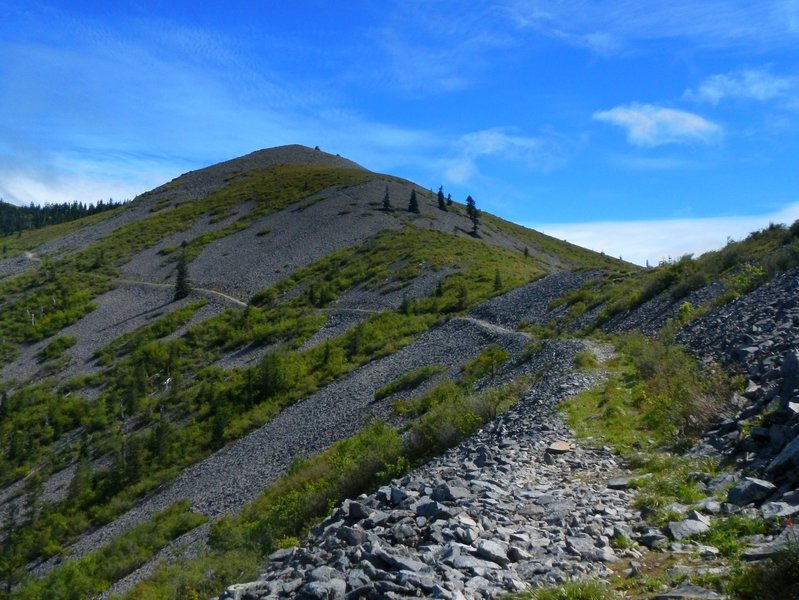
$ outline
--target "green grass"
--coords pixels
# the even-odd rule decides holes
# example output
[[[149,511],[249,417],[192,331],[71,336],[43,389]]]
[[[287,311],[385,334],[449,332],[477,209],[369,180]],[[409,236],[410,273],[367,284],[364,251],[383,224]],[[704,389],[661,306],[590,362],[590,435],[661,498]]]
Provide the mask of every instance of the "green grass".
[[[444,368],[438,365],[426,365],[417,369],[408,372],[390,381],[376,390],[374,396],[375,400],[380,400],[399,392],[414,389],[438,374],[443,372]]]
[[[37,600],[43,598],[57,598],[65,600],[79,600],[95,596],[107,590],[111,584],[134,570],[152,556],[154,552],[173,539],[205,522],[205,518],[189,511],[188,501],[181,501],[158,513],[148,522],[137,526],[117,537],[107,545],[75,561],[66,562],[43,578],[24,584],[13,592],[13,597],[22,600]]]
[[[745,547],[744,538],[755,535],[766,535],[777,533],[774,523],[758,518],[753,519],[738,515],[714,518],[707,533],[698,537],[704,543],[719,549],[722,555],[729,558],[738,558]]]
[[[508,596],[509,600],[621,600],[622,594],[611,589],[609,585],[604,582],[593,580],[571,582],[559,586],[540,588],[527,592]]]
[[[625,334],[614,339],[621,358],[616,359],[616,375],[611,375],[603,386],[583,393],[565,406],[569,424],[584,438],[603,439],[629,453],[631,446],[646,448],[668,447],[677,450],[684,448],[717,416],[733,385],[721,371],[711,365],[701,371],[693,359],[677,346],[671,343],[647,338],[639,334]]]
[[[60,358],[66,350],[78,343],[75,337],[62,335],[57,337],[56,337],[36,354],[37,360],[41,363]]]
[[[655,268],[631,274],[609,272],[599,281],[588,282],[580,289],[569,293],[553,303],[552,307],[562,304],[568,305],[567,319],[574,320],[592,308],[599,306],[603,307],[592,327],[597,327],[617,315],[634,308],[661,294],[676,302],[712,281],[720,280],[726,285],[726,291],[710,303],[715,306],[729,301],[756,288],[780,273],[799,265],[799,220],[789,227],[773,224],[762,230],[753,232],[744,240],[730,242],[720,250],[706,253],[697,258],[688,255],[665,262]]]
[[[794,541],[771,557],[759,563],[743,566],[734,573],[726,589],[732,598],[736,600],[782,600],[790,598],[799,598],[799,539]]]

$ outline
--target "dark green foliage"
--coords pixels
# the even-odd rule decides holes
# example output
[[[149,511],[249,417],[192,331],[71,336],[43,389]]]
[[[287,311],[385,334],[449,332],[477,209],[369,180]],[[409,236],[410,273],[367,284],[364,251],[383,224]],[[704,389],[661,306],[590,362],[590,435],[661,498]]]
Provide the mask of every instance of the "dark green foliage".
[[[734,576],[729,590],[731,597],[737,600],[783,600],[799,598],[799,538],[792,541],[784,548],[766,560],[748,567]]]
[[[123,577],[145,562],[154,552],[176,537],[202,524],[207,519],[189,511],[189,502],[180,501],[154,516],[149,522],[137,526],[116,538],[107,545],[75,561],[68,562],[57,568],[44,578],[22,585],[14,594],[13,598],[36,600],[43,598],[57,598],[67,600],[79,600],[95,596],[106,590],[111,583]]]
[[[446,202],[447,206],[452,206],[453,202],[452,197],[451,199],[451,194],[447,194],[447,197]]]
[[[443,193],[443,186],[441,186],[438,191],[437,197],[439,210],[446,211],[448,210],[447,207]]]
[[[174,300],[179,300],[188,296],[191,290],[189,280],[186,253],[186,242],[183,242],[182,247],[182,251],[176,267],[176,278]]]
[[[385,191],[384,197],[382,203],[382,210],[387,212],[392,210],[392,208],[389,195],[389,191],[388,186],[386,186]]]
[[[50,225],[68,222],[117,208],[123,203],[111,200],[107,202],[100,200],[94,205],[76,202],[56,204],[46,204],[42,206],[38,206],[32,203],[28,206],[16,206],[0,200],[0,236],[31,229],[38,229]]]
[[[374,395],[375,400],[380,400],[398,392],[416,388],[426,381],[438,374],[444,371],[443,367],[436,365],[426,365],[404,374],[396,378],[379,388]]]
[[[600,325],[618,314],[634,308],[663,293],[671,301],[679,301],[692,292],[713,281],[722,281],[727,291],[711,301],[715,305],[722,304],[765,283],[777,274],[799,265],[799,226],[787,228],[783,225],[772,225],[765,229],[752,233],[743,241],[731,241],[721,250],[709,252],[695,259],[689,254],[674,261],[670,260],[662,262],[658,267],[646,270],[630,277],[620,277],[616,274],[607,275],[600,285],[590,282],[581,290],[569,293],[559,301],[573,307],[567,316],[573,320],[594,306],[605,305],[596,321]]]
[[[46,346],[36,353],[37,360],[42,363],[47,361],[56,359],[61,357],[66,350],[75,345],[77,341],[74,337],[61,335],[55,338]]]
[[[420,209],[415,188],[411,193],[408,206],[408,212],[418,214],[420,213]]]
[[[494,283],[494,291],[501,291],[503,286],[501,275],[501,274],[498,268],[495,270]]]
[[[486,376],[495,377],[499,368],[510,356],[506,351],[496,344],[491,344],[483,350],[471,361],[465,364],[462,370],[464,381],[471,382]]]
[[[481,212],[476,206],[474,199],[469,195],[466,202],[466,209],[467,215],[472,223],[472,232],[471,232],[473,236],[478,236],[479,234],[478,230],[479,228]]]

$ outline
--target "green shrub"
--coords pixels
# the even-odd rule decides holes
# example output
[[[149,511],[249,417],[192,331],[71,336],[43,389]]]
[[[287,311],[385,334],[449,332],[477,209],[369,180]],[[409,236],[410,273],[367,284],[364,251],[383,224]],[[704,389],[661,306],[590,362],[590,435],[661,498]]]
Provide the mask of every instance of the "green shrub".
[[[14,598],[37,600],[41,598],[57,598],[78,600],[98,595],[107,589],[113,581],[120,579],[142,564],[169,541],[205,522],[205,518],[189,511],[188,501],[180,501],[154,516],[149,522],[137,526],[117,537],[107,545],[77,560],[64,563],[42,579],[30,582],[15,591]]]
[[[394,379],[376,390],[374,396],[375,400],[380,400],[401,391],[409,390],[417,388],[423,383],[438,374],[443,372],[444,368],[438,365],[426,365],[417,369],[408,372]]]
[[[481,351],[475,358],[464,365],[462,369],[462,378],[465,383],[471,383],[485,376],[495,377],[500,367],[510,356],[506,351],[496,344],[491,344]]]
[[[735,574],[729,587],[728,593],[736,600],[783,600],[799,598],[799,541],[795,541],[766,560],[748,567]]]
[[[598,367],[598,362],[594,353],[590,349],[584,348],[576,353],[574,363],[575,368],[580,369],[592,369]]]
[[[78,343],[75,337],[62,335],[53,339],[48,345],[43,348],[36,354],[37,360],[41,363],[60,358],[66,350]]]

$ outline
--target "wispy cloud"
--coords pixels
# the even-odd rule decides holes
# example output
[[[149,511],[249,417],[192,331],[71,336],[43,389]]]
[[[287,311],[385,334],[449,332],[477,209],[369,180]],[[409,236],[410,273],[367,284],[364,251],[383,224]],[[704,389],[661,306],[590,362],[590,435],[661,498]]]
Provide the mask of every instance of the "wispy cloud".
[[[744,44],[750,47],[783,48],[795,45],[799,32],[799,9],[794,2],[774,0],[755,3],[744,3],[733,0],[710,0],[703,2],[683,0],[641,2],[636,0],[598,0],[590,2],[553,2],[546,0],[505,0],[499,5],[517,27],[534,30],[578,46],[590,48],[601,54],[634,46],[636,42],[669,39],[684,39],[703,46],[714,47],[734,47]],[[588,36],[602,36],[595,39],[612,40],[612,45],[603,44],[595,45],[587,44]]]
[[[117,201],[132,199],[143,191],[156,187],[190,168],[188,164],[172,158],[126,155],[84,155],[76,156],[49,154],[40,154],[33,161],[30,154],[18,154],[12,157],[0,152],[0,199],[17,204],[27,205],[32,202],[38,204],[71,202],[75,201],[91,203],[112,198]]]
[[[631,144],[642,147],[653,147],[666,144],[691,142],[710,143],[717,141],[722,133],[721,127],[693,113],[649,104],[632,103],[615,107],[610,110],[595,112],[593,118],[623,128],[627,133],[627,139]]]
[[[705,252],[723,247],[730,238],[740,240],[753,231],[766,227],[771,223],[790,223],[799,218],[799,203],[795,203],[775,212],[760,215],[709,218],[595,222],[587,223],[566,223],[552,224],[526,223],[527,226],[534,227],[549,235],[613,256],[620,256],[624,259],[642,265],[654,265],[663,260],[675,259],[687,254],[699,255]]]
[[[548,171],[563,163],[573,152],[575,144],[563,136],[547,131],[538,136],[526,136],[511,128],[496,127],[462,135],[453,146],[456,150],[456,156],[447,159],[445,173],[448,181],[455,183],[466,183],[478,173],[478,163],[481,158],[494,157],[518,163],[531,170],[538,171]]]
[[[716,105],[725,98],[736,98],[760,101],[766,101],[787,96],[796,92],[799,87],[799,78],[785,77],[776,76],[763,69],[751,69],[714,75],[706,79],[695,89],[686,90],[683,97]]]

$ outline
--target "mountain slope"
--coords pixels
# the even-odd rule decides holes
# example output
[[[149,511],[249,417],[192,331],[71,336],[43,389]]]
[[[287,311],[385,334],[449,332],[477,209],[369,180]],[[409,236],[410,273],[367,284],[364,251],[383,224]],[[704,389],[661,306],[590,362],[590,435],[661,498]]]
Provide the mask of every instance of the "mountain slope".
[[[1,239],[9,250],[0,263],[0,563],[1,597],[95,597],[118,591],[133,598],[206,596],[243,577],[255,577],[276,547],[297,546],[308,528],[339,505],[313,532],[311,547],[278,551],[265,578],[230,591],[268,597],[348,593],[470,597],[490,588],[496,593],[590,574],[607,577],[607,565],[624,556],[660,568],[656,546],[695,517],[667,523],[685,501],[704,511],[717,500],[706,495],[749,472],[775,481],[770,503],[743,508],[730,518],[710,515],[715,526],[779,534],[756,515],[790,514],[796,485],[790,450],[799,427],[792,391],[799,359],[791,358],[797,317],[794,296],[799,228],[774,226],[714,253],[642,270],[483,213],[477,236],[462,204],[440,206],[433,192],[317,150],[287,145],[188,173],[110,212]],[[701,371],[683,351],[665,342],[674,334],[705,363],[719,360],[750,378],[744,395],[723,396],[734,384],[715,367]],[[567,402],[572,427],[588,439],[574,438],[552,407],[575,392],[597,386]],[[614,337],[618,358],[607,345],[581,338],[591,332],[648,332]],[[177,265],[186,264],[192,291],[175,301]],[[621,478],[607,491],[612,474],[646,474],[636,493]],[[635,572],[623,583],[629,589],[649,589]],[[724,469],[723,459],[739,466],[718,475],[705,469]],[[418,214],[407,210],[412,192],[421,206]]]
[[[289,466],[292,455],[314,453],[358,430],[365,415],[396,421],[390,401],[369,404],[386,381],[433,362],[446,379],[463,379],[462,367],[495,344],[520,361],[526,337],[476,318],[458,318],[475,303],[551,273],[590,268],[630,270],[631,266],[484,215],[476,237],[462,205],[454,203],[441,211],[433,194],[409,182],[368,171],[339,157],[295,145],[262,151],[181,176],[114,211],[54,229],[46,228],[7,239],[10,254],[0,261],[2,394],[0,429],[2,485],[0,515],[4,524],[3,571],[8,582],[18,581],[28,568],[37,575],[50,571],[62,554],[73,559],[131,523],[144,523],[182,494],[187,480],[201,484],[190,508],[208,518],[240,507]],[[230,485],[214,488],[220,473],[239,467],[242,448],[260,435],[277,444],[271,432],[285,434],[285,442],[232,500],[225,500]],[[178,261],[186,260],[193,292],[174,302],[174,274]],[[420,214],[406,211],[411,192],[418,194]],[[312,425],[324,413],[330,423]],[[315,408],[322,398],[335,404]],[[383,210],[386,192],[392,209]]]

